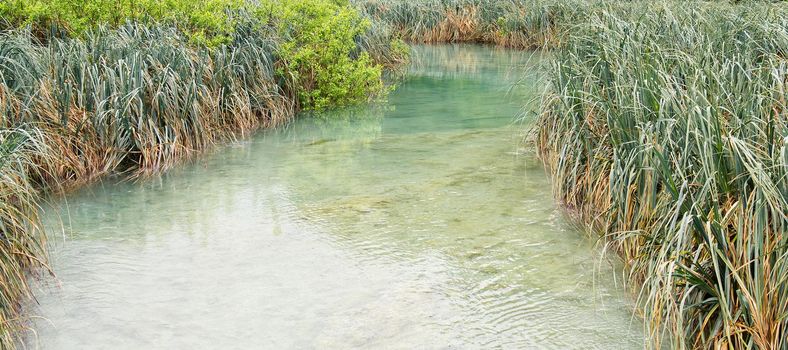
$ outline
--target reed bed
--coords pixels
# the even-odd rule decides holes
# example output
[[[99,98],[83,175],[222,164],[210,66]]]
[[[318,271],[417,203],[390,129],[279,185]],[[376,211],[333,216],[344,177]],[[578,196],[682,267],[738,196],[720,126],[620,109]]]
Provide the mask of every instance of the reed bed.
[[[788,111],[786,107],[788,76],[788,9],[776,4],[676,3],[636,3],[601,10],[573,28],[564,48],[555,52],[550,75],[550,91],[544,99],[537,134],[538,151],[552,173],[556,196],[573,212],[604,235],[610,247],[620,253],[626,263],[629,281],[636,288],[651,347],[710,349],[788,349],[788,151]]]
[[[568,25],[584,18],[588,15],[592,2],[581,0],[430,0],[415,1],[395,0],[356,0],[355,4],[377,22],[387,24],[407,41],[424,43],[461,42],[489,43],[516,48],[557,48],[565,36]]]
[[[57,178],[78,185],[108,173],[134,171],[153,173],[165,170],[178,160],[227,138],[247,133],[259,126],[273,125],[286,120],[292,115],[294,104],[274,80],[273,42],[261,35],[244,40],[234,47],[222,47],[212,52],[192,49],[173,29],[129,25],[116,30],[100,30],[87,36],[85,40],[55,40],[45,47],[35,44],[29,36],[25,38],[14,35],[0,39],[0,46],[15,45],[13,52],[22,52],[29,60],[19,63],[22,72],[36,72],[19,78],[29,88],[29,94],[21,92],[9,97],[6,103],[15,106],[7,109],[6,118],[16,122],[34,122],[48,134],[57,147],[61,160],[48,173]]]

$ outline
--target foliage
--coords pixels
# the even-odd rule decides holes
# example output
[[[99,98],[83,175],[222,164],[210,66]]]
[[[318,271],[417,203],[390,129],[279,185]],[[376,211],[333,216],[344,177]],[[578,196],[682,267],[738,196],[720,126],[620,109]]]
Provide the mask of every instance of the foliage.
[[[321,109],[331,106],[341,106],[365,100],[370,93],[375,94],[384,91],[381,79],[382,68],[373,63],[368,53],[358,50],[356,40],[370,28],[370,22],[360,16],[358,12],[348,6],[343,6],[332,0],[295,0],[278,2],[272,14],[278,22],[280,35],[284,38],[280,48],[280,56],[284,63],[282,73],[292,75],[297,82],[299,101],[303,107],[311,109]],[[268,11],[264,6],[257,11]]]
[[[234,29],[234,20],[228,13],[236,12],[248,6],[245,0],[206,0],[194,1],[172,0],[136,0],[132,1],[114,0],[8,0],[0,4],[0,15],[6,22],[7,27],[31,26],[44,34],[52,31],[56,33],[63,32],[73,35],[81,36],[101,25],[117,27],[129,21],[134,22],[168,24],[180,27],[195,43],[213,46],[228,42]]]

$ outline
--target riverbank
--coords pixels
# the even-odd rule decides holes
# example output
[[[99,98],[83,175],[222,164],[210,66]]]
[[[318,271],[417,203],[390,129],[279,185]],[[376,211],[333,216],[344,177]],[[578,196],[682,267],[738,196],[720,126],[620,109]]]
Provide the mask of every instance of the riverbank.
[[[579,26],[562,50],[557,51],[550,79],[552,88],[544,100],[537,138],[540,156],[550,166],[557,197],[586,223],[596,228],[624,258],[655,348],[666,342],[672,348],[782,349],[787,345],[788,325],[784,317],[788,311],[788,236],[788,112],[786,108],[788,80],[788,13],[783,5],[757,4],[684,3],[680,6],[659,3],[634,5],[626,11],[606,10]]]

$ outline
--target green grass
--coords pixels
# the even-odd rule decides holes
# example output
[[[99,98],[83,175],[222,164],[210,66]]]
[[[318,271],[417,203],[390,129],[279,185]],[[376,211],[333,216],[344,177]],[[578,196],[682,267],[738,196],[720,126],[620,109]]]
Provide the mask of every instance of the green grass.
[[[84,39],[54,39],[46,46],[39,45],[29,36],[13,33],[0,38],[0,61],[7,70],[0,85],[5,92],[3,124],[33,123],[46,133],[61,161],[50,172],[56,179],[79,184],[110,172],[132,170],[155,172],[167,169],[179,159],[237,134],[247,133],[261,125],[271,125],[290,119],[296,104],[275,80],[275,43],[268,32],[260,31],[246,39],[239,39],[236,46],[222,46],[214,50],[193,48],[173,28],[128,25],[116,30],[100,30],[87,34]]]

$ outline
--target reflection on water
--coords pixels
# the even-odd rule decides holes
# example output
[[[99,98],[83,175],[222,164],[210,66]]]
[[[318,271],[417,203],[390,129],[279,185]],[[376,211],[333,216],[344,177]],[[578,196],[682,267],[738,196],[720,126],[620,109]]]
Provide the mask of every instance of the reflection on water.
[[[535,96],[538,85],[533,79],[510,91],[509,86],[538,60],[520,52],[472,46],[418,46],[410,74],[386,104],[340,111],[308,118],[221,150],[196,164],[181,168],[154,182],[96,186],[69,197],[60,209],[68,237],[53,246],[53,266],[60,280],[45,282],[38,294],[39,306],[30,309],[43,317],[35,322],[27,345],[51,349],[113,348],[130,349],[153,348],[326,348],[447,349],[486,348],[640,348],[643,337],[629,312],[620,286],[613,284],[611,267],[600,263],[590,242],[566,222],[552,201],[544,171],[532,157],[521,155],[519,127],[510,125],[522,102]]]

